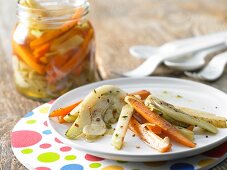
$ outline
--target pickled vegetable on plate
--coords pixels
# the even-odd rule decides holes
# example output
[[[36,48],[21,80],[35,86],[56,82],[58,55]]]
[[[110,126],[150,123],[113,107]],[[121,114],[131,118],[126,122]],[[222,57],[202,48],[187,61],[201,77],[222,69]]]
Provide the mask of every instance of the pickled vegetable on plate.
[[[198,117],[194,117],[184,112],[179,109],[178,109],[173,105],[157,98],[153,96],[150,95],[146,100],[148,101],[147,104],[150,102],[150,103],[154,105],[164,113],[169,114],[167,115],[174,119],[182,122],[187,123],[191,125],[196,125],[208,131],[213,133],[217,133],[218,131],[218,130],[215,126],[204,120]]]
[[[129,123],[133,113],[133,108],[127,104],[123,106],[118,120],[117,124],[115,128],[115,130],[112,136],[111,142],[114,147],[119,150],[122,148],[124,140],[128,127]]]
[[[18,13],[19,21],[14,31],[12,40],[15,80],[16,86],[19,92],[26,96],[40,100],[48,100],[52,98],[55,98],[75,87],[98,80],[98,77],[96,71],[96,64],[94,59],[95,55],[94,42],[94,31],[92,25],[86,18],[88,11],[88,5],[85,0],[83,5],[76,6],[70,2],[58,3],[51,1],[46,2],[34,0],[20,0],[18,6]],[[32,72],[33,76],[30,76]]]
[[[127,93],[120,89],[120,88],[113,85],[104,85],[93,90],[82,100],[62,108],[56,110],[50,113],[49,117],[57,117],[59,123],[72,123],[65,134],[68,139],[78,139],[82,138],[88,141],[95,141],[105,135],[112,135],[111,142],[115,149],[121,150],[120,149],[124,148],[125,141],[128,142],[126,136],[128,128],[134,133],[133,136],[136,136],[149,146],[161,152],[167,152],[171,150],[172,145],[171,140],[188,147],[192,148],[196,147],[196,142],[195,135],[197,135],[197,130],[193,131],[196,125],[211,132],[216,133],[218,132],[216,127],[208,122],[215,118],[215,125],[223,126],[226,118],[209,113],[205,113],[194,109],[175,106],[153,96],[149,91],[143,90],[132,93]],[[110,126],[117,123],[114,129]],[[201,119],[203,116],[205,120]]]
[[[92,140],[104,135],[109,125],[110,125],[117,122],[120,113],[122,108],[125,104],[124,99],[126,95],[124,91],[117,87],[112,85],[105,85],[100,87],[99,87],[90,92],[82,102],[75,108],[79,108],[77,117],[73,124],[71,126],[66,132],[66,136],[71,139],[76,139],[80,137],[81,135],[86,137],[85,138],[85,139],[90,140]]]
[[[132,97],[127,97],[129,98],[125,101],[131,106],[139,113],[150,123],[155,124],[161,128],[162,128],[163,132],[172,139],[179,143],[192,148],[196,146],[194,143],[180,133],[178,129],[170,123],[164,119],[155,112],[151,111],[147,106],[146,107],[142,101]]]
[[[210,123],[216,127],[221,128],[227,128],[227,120],[225,117],[219,116],[214,115],[216,114],[205,112],[206,111],[202,111],[195,109],[188,108],[186,107],[182,107],[176,106],[176,108],[190,115],[195,117],[206,121]]]

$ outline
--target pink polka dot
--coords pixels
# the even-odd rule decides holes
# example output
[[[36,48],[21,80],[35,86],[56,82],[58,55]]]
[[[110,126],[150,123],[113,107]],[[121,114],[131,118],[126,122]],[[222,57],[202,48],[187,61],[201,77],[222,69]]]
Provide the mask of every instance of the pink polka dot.
[[[46,120],[43,124],[48,127],[47,121]]]
[[[45,143],[43,144],[42,145],[41,143],[40,148],[45,149],[49,148],[50,146],[51,148],[51,144]]]
[[[50,168],[44,167],[36,167],[35,170],[52,170]]]
[[[60,151],[65,152],[69,151],[73,148],[66,146],[65,147],[61,147],[60,150]]]
[[[227,154],[227,142],[226,142],[221,145],[207,152],[206,152],[202,154],[210,157],[216,157],[217,158],[222,157],[226,152]]]
[[[64,143],[62,142],[57,138],[55,138],[55,141],[58,143]]]
[[[52,104],[55,100],[56,99],[49,101],[48,104]]]
[[[91,161],[100,161],[105,159],[103,158],[97,157],[89,154],[86,154],[85,157],[86,160]]]
[[[42,137],[38,132],[26,130],[22,130],[20,131],[16,131],[11,133],[11,138],[12,146],[16,148],[19,148],[31,146],[37,144],[40,140],[41,142]]]

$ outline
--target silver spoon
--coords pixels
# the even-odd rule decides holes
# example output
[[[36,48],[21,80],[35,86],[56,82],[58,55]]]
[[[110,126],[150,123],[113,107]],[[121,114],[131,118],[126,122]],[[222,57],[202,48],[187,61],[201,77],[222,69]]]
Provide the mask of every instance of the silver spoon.
[[[223,74],[227,61],[227,52],[225,52],[220,54],[219,54],[212,58],[212,59],[201,71],[196,73],[197,72],[185,72],[185,76],[186,75],[192,78],[197,79],[208,81],[214,81],[221,77],[222,73]]]
[[[135,69],[125,73],[120,74],[123,76],[130,77],[143,77],[152,74],[159,64],[163,62],[164,60],[172,58],[183,57],[187,54],[200,51],[203,49],[211,48],[211,47],[223,44],[224,42],[224,37],[220,38],[216,38],[211,40],[213,41],[202,41],[180,48],[176,49],[171,52],[167,53],[160,53],[162,52],[152,55],[154,56],[147,59],[147,60]]]
[[[195,43],[207,41],[212,41],[213,39],[217,39],[222,38],[227,36],[227,31],[223,31],[223,32],[212,33],[212,34],[205,35],[194,37],[184,39],[176,40],[169,42],[166,43],[160,46],[141,45],[132,46],[129,50],[130,54],[136,57],[146,59],[150,57],[150,56],[159,53],[157,52],[164,53],[168,53],[173,51],[177,49],[185,47]]]
[[[164,63],[167,66],[171,68],[172,68],[183,71],[191,71],[199,69],[203,67],[206,63],[205,58],[211,54],[215,52],[217,52],[226,48],[226,45],[224,44],[222,45],[213,47],[208,49],[203,50],[199,52],[197,52],[194,56],[193,54],[185,57],[186,58],[181,58],[165,60]]]
[[[172,59],[168,59],[164,61],[164,64],[171,68],[183,71],[191,71],[196,70],[203,67],[205,64],[205,58],[210,54],[217,51],[224,49],[227,46],[225,45],[219,45],[221,46],[217,46],[198,52],[194,55],[189,55],[182,58]],[[152,57],[153,54],[157,53],[158,48],[156,47],[151,46],[147,45],[136,45],[138,46],[134,46],[130,47],[129,51],[131,55],[135,57],[140,58],[146,59],[147,58]]]

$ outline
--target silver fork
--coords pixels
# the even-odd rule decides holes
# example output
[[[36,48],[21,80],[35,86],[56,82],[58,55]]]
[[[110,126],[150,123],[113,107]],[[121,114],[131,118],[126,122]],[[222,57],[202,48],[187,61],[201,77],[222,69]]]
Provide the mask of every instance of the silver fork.
[[[201,71],[197,72],[187,72],[189,71],[184,72],[185,74],[186,75],[192,78],[200,80],[209,81],[214,81],[221,77],[224,71],[226,63],[227,63],[227,52],[222,52],[224,53],[219,54],[212,58],[212,59]]]

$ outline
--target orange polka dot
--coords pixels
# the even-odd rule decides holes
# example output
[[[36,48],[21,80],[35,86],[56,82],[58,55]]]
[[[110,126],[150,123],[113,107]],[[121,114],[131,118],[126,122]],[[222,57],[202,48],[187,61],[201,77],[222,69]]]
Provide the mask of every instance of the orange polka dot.
[[[112,166],[107,166],[101,169],[104,170],[124,170],[124,168],[120,166],[114,165],[110,165]]]
[[[200,167],[206,167],[206,166],[211,164],[215,161],[212,159],[207,158],[209,159],[204,159],[199,161],[198,164]]]

